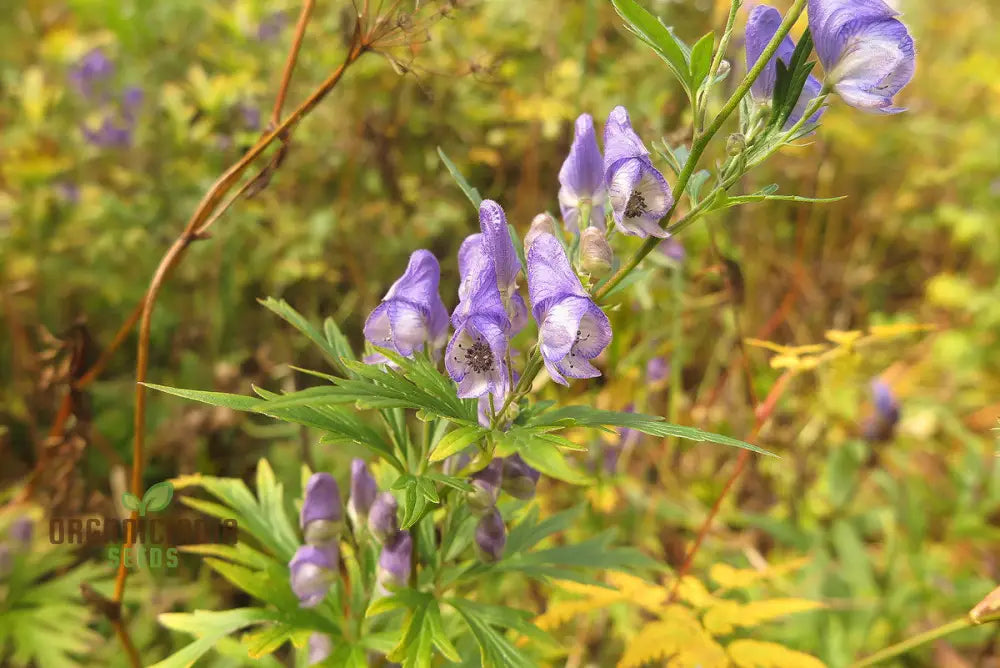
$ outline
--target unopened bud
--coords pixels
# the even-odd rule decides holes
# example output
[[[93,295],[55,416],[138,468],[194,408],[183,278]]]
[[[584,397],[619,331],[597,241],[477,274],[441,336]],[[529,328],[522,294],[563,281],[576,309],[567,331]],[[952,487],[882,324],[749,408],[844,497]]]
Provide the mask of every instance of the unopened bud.
[[[721,60],[716,77],[718,79],[722,79],[728,76],[731,70],[731,63],[727,60]]]
[[[613,252],[605,236],[604,232],[595,227],[588,227],[582,231],[580,243],[581,255],[581,268],[588,273],[598,275],[602,274],[610,270],[613,260]]]
[[[742,154],[746,148],[746,139],[744,135],[740,133],[733,133],[727,138],[726,148],[727,154],[732,157],[736,157]]]
[[[503,472],[502,489],[515,498],[526,500],[530,499],[534,496],[536,484],[540,476],[539,472],[524,461],[518,453],[503,459]]]
[[[540,234],[547,234],[554,235],[555,229],[555,222],[552,216],[547,213],[542,213],[535,216],[527,233],[524,239],[524,247],[526,251]]]
[[[498,561],[502,556],[506,541],[506,529],[501,514],[495,507],[488,512],[480,519],[475,529],[475,538],[476,550],[481,560],[488,562]]]
[[[472,475],[471,482],[473,490],[468,493],[468,502],[474,512],[481,512],[495,506],[502,482],[503,462],[500,458],[494,458],[486,467]]]
[[[368,526],[370,531],[380,542],[384,542],[399,531],[397,516],[398,503],[393,495],[389,492],[382,492],[377,496],[370,509],[368,520]]]
[[[377,572],[377,582],[382,589],[387,590],[404,586],[410,577],[413,546],[411,534],[407,531],[399,531],[385,542],[379,556]]]

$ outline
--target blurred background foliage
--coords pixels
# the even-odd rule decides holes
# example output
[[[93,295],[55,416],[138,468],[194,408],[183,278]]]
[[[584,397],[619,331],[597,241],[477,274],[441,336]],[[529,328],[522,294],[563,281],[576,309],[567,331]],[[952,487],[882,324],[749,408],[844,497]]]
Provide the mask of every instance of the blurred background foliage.
[[[680,263],[656,256],[612,314],[616,338],[602,360],[604,378],[573,385],[574,401],[667,415],[674,421],[745,438],[753,429],[754,409],[784,373],[768,350],[739,344],[746,337],[792,346],[822,343],[828,331],[907,323],[931,326],[889,336],[793,374],[758,442],[782,458],[754,460],[725,506],[694,568],[696,576],[719,562],[746,569],[808,556],[805,567],[769,580],[759,596],[785,595],[821,601],[827,608],[758,627],[752,635],[812,653],[834,666],[966,612],[1000,580],[1000,463],[995,432],[1000,406],[1000,88],[1000,8],[990,0],[932,3],[899,1],[919,47],[917,76],[903,95],[906,115],[870,117],[835,104],[812,143],[779,156],[747,181],[746,192],[777,182],[783,193],[849,199],[821,206],[769,204],[720,212],[681,236],[687,256]],[[484,0],[463,3],[410,47],[366,56],[296,131],[287,158],[265,191],[233,208],[176,268],[160,297],[153,322],[149,379],[176,386],[247,392],[252,382],[280,390],[310,381],[288,367],[322,368],[322,360],[255,300],[280,295],[313,319],[332,315],[359,345],[364,318],[419,246],[442,257],[443,295],[454,304],[457,246],[476,226],[474,212],[439,161],[439,145],[483,195],[499,200],[522,235],[536,212],[556,209],[557,177],[577,113],[591,112],[599,122],[615,104],[626,104],[642,137],[684,143],[689,110],[657,58],[625,33],[609,4],[599,0]],[[214,179],[259,137],[267,124],[299,6],[287,0],[12,0],[0,22],[0,318],[0,474],[9,498],[48,447],[59,453],[38,486],[41,505],[65,513],[113,512],[130,456],[136,335],[130,334],[98,381],[82,392],[70,432],[56,444],[46,439],[75,360],[93,361],[141,299],[156,265]],[[735,463],[732,450],[627,436],[616,470],[587,492],[590,527],[619,526],[622,538],[676,567]],[[150,400],[148,484],[182,473],[246,476],[261,455],[270,455],[280,476],[294,482],[303,458],[342,474],[351,452],[318,447],[308,433],[156,396]],[[194,561],[174,575],[140,573],[130,589],[136,641],[151,659],[166,655],[175,641],[153,621],[157,612],[233,604],[226,585],[210,578]],[[642,612],[619,602],[612,613],[584,615],[559,627],[571,665],[613,663],[641,627]],[[310,25],[285,110],[300,102],[344,58],[349,2],[320,2]],[[1000,655],[996,626],[964,632],[925,649],[905,665],[994,666]],[[728,2],[657,0],[645,3],[690,41],[723,22]],[[866,443],[861,426],[872,413],[869,380],[887,381],[902,403],[902,421],[887,442]],[[538,495],[544,509],[577,504],[581,490],[547,481]],[[92,651],[101,665],[124,661],[112,639]],[[593,444],[595,463],[622,443],[609,436]],[[548,592],[534,590],[531,600],[542,614]],[[240,648],[227,647],[221,662],[239,662]],[[731,54],[734,72],[743,72],[738,43]],[[637,244],[618,240],[620,255]]]

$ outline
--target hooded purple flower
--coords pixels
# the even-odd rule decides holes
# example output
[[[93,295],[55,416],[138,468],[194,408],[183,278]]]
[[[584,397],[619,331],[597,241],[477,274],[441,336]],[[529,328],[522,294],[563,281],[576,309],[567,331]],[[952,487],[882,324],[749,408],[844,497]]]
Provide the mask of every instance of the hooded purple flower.
[[[589,296],[573,271],[559,241],[553,235],[539,235],[527,253],[529,291],[534,316],[539,325],[539,343],[544,362],[553,380],[565,385],[569,384],[566,378],[587,378],[599,376],[601,372],[589,363],[610,343],[612,334],[609,319]]]
[[[406,271],[391,287],[380,304],[369,316],[364,327],[364,335],[373,345],[390,348],[404,357],[410,357],[417,351],[422,350],[425,343],[429,341],[432,351],[437,352],[443,344],[447,335],[448,323],[447,310],[438,292],[440,268],[437,260],[431,252],[426,250],[417,250],[411,255]],[[373,355],[365,360],[371,363],[385,361],[381,355]]]
[[[501,486],[504,467],[502,458],[494,458],[486,467],[476,472],[471,476],[470,483],[474,489],[468,495],[469,505],[476,511],[482,511],[495,506]]]
[[[647,362],[646,371],[647,382],[652,385],[656,385],[667,379],[671,368],[670,362],[663,357],[658,356],[652,358]]]
[[[491,263],[495,272],[497,287],[512,334],[519,332],[527,322],[527,309],[523,297],[517,290],[517,280],[521,270],[520,263],[510,233],[504,212],[500,205],[491,200],[484,200],[480,207],[480,223],[481,233],[468,236],[460,248],[458,258],[459,270],[462,281],[459,295],[461,301],[466,298],[462,291],[468,289],[474,274],[479,272],[484,264]]]
[[[808,11],[810,29],[816,46],[816,51],[825,71],[828,82],[847,104],[858,109],[874,113],[895,114],[906,109],[894,106],[893,98],[913,77],[915,70],[915,50],[913,41],[905,25],[896,18],[900,14],[881,0],[809,0]]]
[[[356,530],[367,518],[378,491],[376,483],[364,460],[356,458],[352,460],[351,467],[350,495],[347,506],[347,512]]]
[[[384,544],[379,556],[377,572],[377,583],[382,589],[386,589],[404,586],[410,578],[413,547],[412,538],[410,532],[404,530],[397,533]]]
[[[300,600],[300,607],[309,608],[317,606],[325,597],[333,580],[336,565],[330,558],[328,553],[314,546],[306,545],[299,547],[289,564],[291,588]]]
[[[745,45],[747,70],[751,69],[759,60],[764,50],[776,33],[782,21],[782,16],[778,10],[766,5],[758,5],[751,13],[747,24]],[[754,83],[751,89],[754,99],[762,103],[768,103],[773,99],[777,76],[777,60],[779,59],[787,66],[791,61],[795,48],[795,42],[787,34],[774,55]],[[786,122],[786,127],[792,126],[801,119],[811,101],[819,95],[823,85],[814,77],[809,76],[794,108]],[[824,110],[820,109],[809,119],[809,123],[817,123]]]
[[[451,317],[455,331],[446,349],[445,366],[451,378],[458,383],[458,396],[462,398],[480,397],[490,391],[497,397],[505,396],[509,388],[507,361],[509,323],[497,285],[493,264],[480,255],[468,271],[460,291],[460,303]]]
[[[581,229],[581,205],[586,199],[591,205],[589,221],[582,221],[582,228],[590,225],[605,230],[605,202],[607,195],[604,178],[603,160],[597,143],[593,120],[589,114],[582,114],[576,119],[574,139],[570,151],[559,172],[559,199],[562,216],[567,229],[575,233]]]
[[[878,378],[871,382],[871,387],[875,412],[864,421],[862,432],[866,440],[873,443],[885,442],[891,440],[900,417],[900,404],[888,384]]]
[[[300,527],[303,531],[306,543],[330,551],[331,561],[336,562],[339,552],[338,540],[342,524],[342,507],[339,488],[334,478],[329,473],[317,473],[312,475],[307,483],[300,515]]]
[[[528,500],[534,496],[536,485],[540,477],[540,473],[525,462],[518,453],[503,459],[503,470],[502,489],[512,496],[522,500]]]
[[[643,237],[652,236],[664,238],[667,234],[658,223],[669,211],[673,203],[673,196],[670,188],[662,174],[652,166],[648,151],[632,128],[627,110],[621,106],[613,108],[605,127],[604,138],[604,172],[615,222],[620,230],[626,235]]]
[[[398,502],[390,492],[382,492],[376,496],[369,512],[368,521],[369,530],[378,540],[383,542],[395,535],[399,529],[397,517]]]
[[[308,665],[314,665],[325,661],[331,654],[333,650],[333,643],[332,639],[328,634],[320,633],[313,633],[309,636],[308,645]]]
[[[498,561],[502,556],[506,540],[506,529],[500,511],[494,507],[479,520],[475,529],[475,541],[478,554],[483,561],[492,562]]]

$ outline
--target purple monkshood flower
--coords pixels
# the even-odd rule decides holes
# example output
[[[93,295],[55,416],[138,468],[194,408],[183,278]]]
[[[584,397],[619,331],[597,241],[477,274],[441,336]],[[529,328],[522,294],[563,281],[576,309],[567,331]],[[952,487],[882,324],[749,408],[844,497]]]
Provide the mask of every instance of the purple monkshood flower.
[[[382,589],[386,589],[404,586],[410,578],[413,545],[410,532],[405,530],[398,532],[388,540],[383,546],[378,559],[377,582]]]
[[[670,188],[662,174],[654,168],[649,158],[649,152],[632,128],[627,110],[622,105],[613,109],[605,126],[604,137],[604,172],[615,222],[621,232],[627,235],[643,237],[654,236],[664,238],[668,233],[660,227],[659,222],[669,211],[673,203],[673,196]]]
[[[745,45],[747,70],[751,69],[759,60],[764,50],[776,33],[782,21],[782,16],[778,10],[766,5],[761,5],[754,8],[747,23]],[[751,89],[752,97],[760,103],[769,103],[773,98],[777,77],[777,60],[781,60],[787,67],[790,63],[796,46],[792,38],[786,35],[776,52],[754,83]],[[822,85],[815,77],[809,76],[794,108],[786,122],[786,127],[792,126],[802,118],[810,102],[819,95]],[[808,123],[817,123],[824,110],[820,109],[809,119]]]
[[[351,464],[350,494],[347,506],[347,512],[355,529],[366,521],[370,510],[378,492],[377,485],[364,460],[355,457]]]
[[[270,13],[264,17],[258,27],[257,34],[257,39],[262,42],[272,41],[278,37],[288,24],[288,17],[285,11],[279,10]]]
[[[95,86],[111,77],[114,71],[114,65],[101,48],[97,47],[84,54],[70,71],[69,76],[70,81],[79,94],[85,98],[91,98],[95,92]]]
[[[537,482],[540,477],[540,473],[525,462],[518,453],[503,459],[503,468],[502,489],[512,496],[522,500],[531,499],[534,495]]]
[[[480,207],[480,223],[481,233],[471,235],[464,240],[460,248],[458,257],[459,271],[462,281],[459,294],[460,300],[464,300],[471,283],[471,273],[479,271],[483,263],[492,263],[502,304],[510,325],[511,334],[517,334],[527,323],[527,308],[523,298],[517,289],[517,281],[521,267],[510,233],[504,212],[500,205],[491,200],[484,200]]]
[[[887,114],[899,113],[906,109],[894,106],[893,98],[913,77],[915,70],[915,49],[913,40],[905,25],[897,19],[899,13],[881,0],[809,0],[808,9],[809,25],[819,59],[826,73],[827,82],[848,105],[867,112]]]
[[[333,650],[333,643],[332,639],[328,634],[320,633],[313,633],[309,636],[308,645],[308,665],[312,665],[320,663],[326,660],[331,654]]]
[[[607,195],[604,178],[603,160],[597,143],[593,120],[589,114],[582,114],[576,119],[574,139],[570,151],[559,172],[559,201],[563,220],[567,229],[575,233],[579,232],[581,227],[591,225],[603,230],[605,226],[605,202]],[[581,204],[585,201],[589,201],[591,206],[589,221],[581,221]]]
[[[871,382],[871,388],[875,412],[866,419],[863,425],[863,434],[866,440],[875,443],[887,441],[891,439],[900,418],[900,404],[888,384],[878,378]]]
[[[559,241],[553,235],[539,235],[527,253],[529,291],[534,316],[539,325],[539,344],[545,365],[551,377],[557,382],[568,386],[567,378],[587,378],[599,376],[601,372],[588,361],[598,356],[611,341],[612,334],[609,320],[584,289],[573,270]]]
[[[474,490],[468,493],[468,503],[476,511],[482,511],[495,506],[501,486],[504,467],[502,458],[494,458],[486,467],[476,472],[471,476],[470,483]]]
[[[300,607],[309,608],[317,606],[325,597],[332,582],[337,565],[328,552],[311,545],[300,546],[289,563],[291,588],[300,601]]]
[[[306,484],[303,503],[300,513],[300,527],[303,531],[306,543],[336,552],[338,550],[337,541],[340,533],[343,514],[339,488],[334,478],[329,473],[314,473]]]
[[[504,397],[509,390],[509,380],[507,366],[509,323],[498,288],[493,264],[481,255],[468,271],[460,291],[460,303],[451,317],[455,331],[447,347],[445,355],[445,366],[451,378],[458,383],[458,397],[463,398],[481,397],[489,391],[496,397]]]
[[[365,338],[374,345],[391,349],[405,357],[410,357],[428,342],[435,353],[441,348],[447,335],[448,323],[448,312],[438,292],[440,273],[439,263],[432,253],[426,250],[417,250],[411,255],[406,271],[391,287],[380,304],[369,316],[364,327]],[[371,363],[379,363],[386,360],[382,355],[371,355],[365,361]]]
[[[368,519],[368,527],[370,531],[379,541],[384,542],[397,533],[399,529],[397,517],[398,502],[390,492],[383,492],[377,495],[370,509]]]
[[[475,541],[478,554],[483,561],[494,562],[501,558],[506,541],[506,529],[500,511],[494,507],[489,510],[479,521],[475,529]]]

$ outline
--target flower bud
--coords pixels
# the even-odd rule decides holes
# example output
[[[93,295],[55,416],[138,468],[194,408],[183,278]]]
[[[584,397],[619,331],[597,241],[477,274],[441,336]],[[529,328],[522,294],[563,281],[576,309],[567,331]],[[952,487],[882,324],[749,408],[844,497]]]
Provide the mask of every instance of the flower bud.
[[[720,79],[724,78],[728,76],[731,70],[731,64],[728,60],[724,59],[720,62],[716,77]]]
[[[499,458],[495,458],[483,469],[473,474],[470,481],[474,489],[468,495],[468,501],[474,512],[481,512],[495,506],[501,485],[503,469],[503,461]]]
[[[605,273],[611,268],[613,261],[613,252],[607,240],[603,231],[595,227],[588,227],[581,232],[580,248],[581,258],[581,268],[588,273],[598,275]]]
[[[503,459],[502,489],[512,496],[522,500],[528,500],[534,496],[536,484],[541,474],[525,462],[518,453]]]
[[[398,503],[393,495],[389,492],[383,492],[377,495],[370,509],[368,520],[368,528],[379,542],[385,542],[399,531],[397,516]]]
[[[307,665],[314,665],[325,661],[331,654],[333,650],[333,644],[332,639],[328,634],[318,633],[313,633],[309,636],[308,645],[308,661]]]
[[[319,542],[324,542],[330,538],[339,535],[339,528],[342,521],[342,507],[339,488],[333,476],[327,473],[317,473],[312,475],[307,483],[302,508],[300,514],[300,526],[307,535],[307,542],[311,542],[308,537],[310,525],[318,521],[324,522],[319,533],[323,536]]]
[[[740,133],[733,133],[727,138],[726,148],[727,154],[732,157],[737,157],[745,151],[746,147],[746,139],[744,135]]]
[[[334,570],[337,566],[328,552],[311,545],[300,546],[289,563],[291,588],[300,601],[300,606],[304,608],[315,607],[324,599],[334,578]]]
[[[526,251],[540,234],[555,234],[555,221],[552,216],[547,213],[542,213],[535,216],[524,239],[524,247]]]
[[[353,525],[356,529],[367,520],[368,514],[378,492],[377,485],[364,460],[357,458],[352,460],[351,469],[350,494],[347,506],[347,511]]]
[[[475,529],[475,542],[480,559],[487,562],[495,562],[501,558],[506,541],[506,529],[500,512],[494,507],[480,519]]]
[[[404,586],[408,581],[410,576],[413,545],[410,532],[405,530],[398,532],[386,541],[379,556],[376,580],[379,586],[384,589],[390,589]]]

